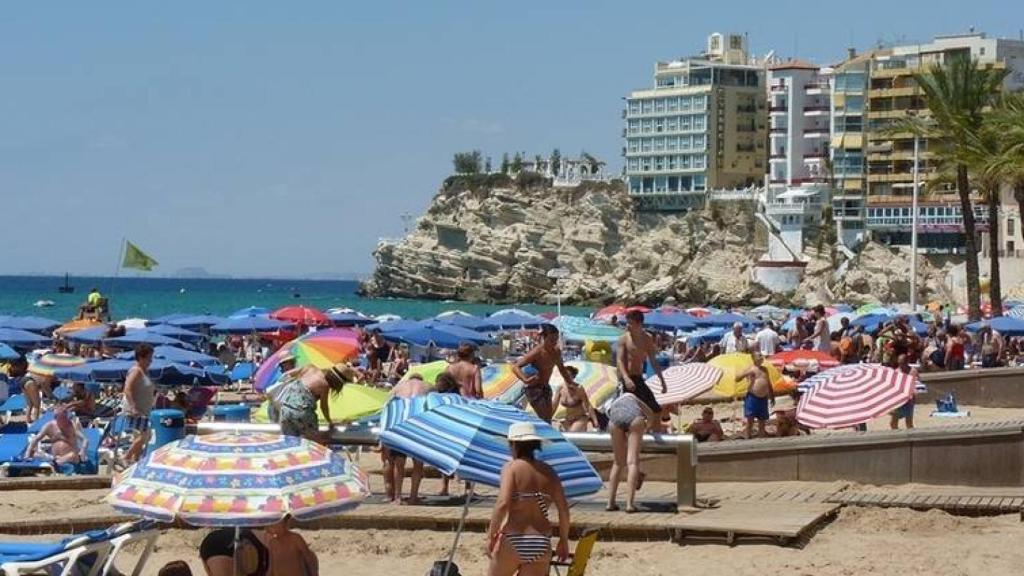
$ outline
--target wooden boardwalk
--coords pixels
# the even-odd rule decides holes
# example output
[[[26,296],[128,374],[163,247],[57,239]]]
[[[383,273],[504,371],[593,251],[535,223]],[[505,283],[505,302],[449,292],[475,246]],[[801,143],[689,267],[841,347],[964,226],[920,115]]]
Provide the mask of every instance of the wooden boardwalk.
[[[1018,513],[1024,515],[1024,487],[952,487],[919,485],[921,486],[862,487],[846,490],[830,496],[827,501],[836,504],[881,507],[900,507],[921,510],[939,509],[957,515],[979,516]]]

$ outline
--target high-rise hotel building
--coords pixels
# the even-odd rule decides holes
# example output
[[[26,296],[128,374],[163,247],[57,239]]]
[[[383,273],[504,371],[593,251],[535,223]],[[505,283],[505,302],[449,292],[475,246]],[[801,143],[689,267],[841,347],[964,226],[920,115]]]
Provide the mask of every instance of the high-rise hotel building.
[[[624,137],[625,173],[630,192],[639,208],[653,210],[684,210],[703,205],[705,190],[748,187],[762,182],[766,169],[765,69],[748,58],[745,35],[709,35],[706,52],[698,56],[655,64],[653,88],[635,91],[626,98]]]

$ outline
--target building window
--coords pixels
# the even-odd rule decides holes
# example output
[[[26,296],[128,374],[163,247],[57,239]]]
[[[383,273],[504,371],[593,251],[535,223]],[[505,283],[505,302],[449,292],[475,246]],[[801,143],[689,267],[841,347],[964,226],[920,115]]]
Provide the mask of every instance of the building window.
[[[1008,218],[1006,227],[1007,231],[1007,236],[1011,237],[1016,234],[1016,223],[1014,218]]]

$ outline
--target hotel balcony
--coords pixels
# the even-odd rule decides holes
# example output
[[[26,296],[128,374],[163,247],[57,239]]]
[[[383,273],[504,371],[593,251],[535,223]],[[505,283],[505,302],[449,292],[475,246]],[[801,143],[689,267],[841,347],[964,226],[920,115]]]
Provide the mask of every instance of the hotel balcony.
[[[830,105],[817,105],[815,106],[805,106],[803,109],[804,116],[820,116],[827,115],[830,111]]]
[[[787,85],[784,83],[774,84],[770,85],[769,90],[772,93],[785,93],[787,90]]]
[[[789,110],[788,105],[775,105],[767,107],[770,114],[784,114]]]
[[[769,156],[769,160],[772,161],[782,161],[786,160],[787,156],[784,154],[773,154]]]
[[[819,162],[823,161],[828,158],[828,154],[824,152],[813,152],[802,155],[804,162]]]
[[[827,81],[821,81],[809,83],[804,86],[805,93],[809,95],[816,95],[828,93],[830,89],[830,87]]]
[[[772,127],[768,130],[772,134],[784,134],[788,132],[788,128],[786,127]]]
[[[821,127],[819,128],[807,128],[803,130],[804,138],[828,138],[830,131],[828,127]]]

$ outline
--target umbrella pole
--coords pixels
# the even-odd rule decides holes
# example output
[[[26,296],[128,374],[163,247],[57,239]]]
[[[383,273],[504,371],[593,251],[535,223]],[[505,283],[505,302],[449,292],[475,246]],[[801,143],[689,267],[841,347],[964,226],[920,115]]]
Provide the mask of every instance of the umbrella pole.
[[[465,521],[468,514],[468,509],[472,498],[475,485],[474,483],[469,483],[465,502],[458,526],[454,541],[447,560],[444,576],[448,576],[450,572],[451,568],[460,539],[462,533],[464,529]]]
[[[240,546],[240,527],[236,526],[235,530],[233,546],[233,553],[232,557],[233,561],[233,574],[236,576],[240,576],[241,573],[240,568],[239,550]]]

